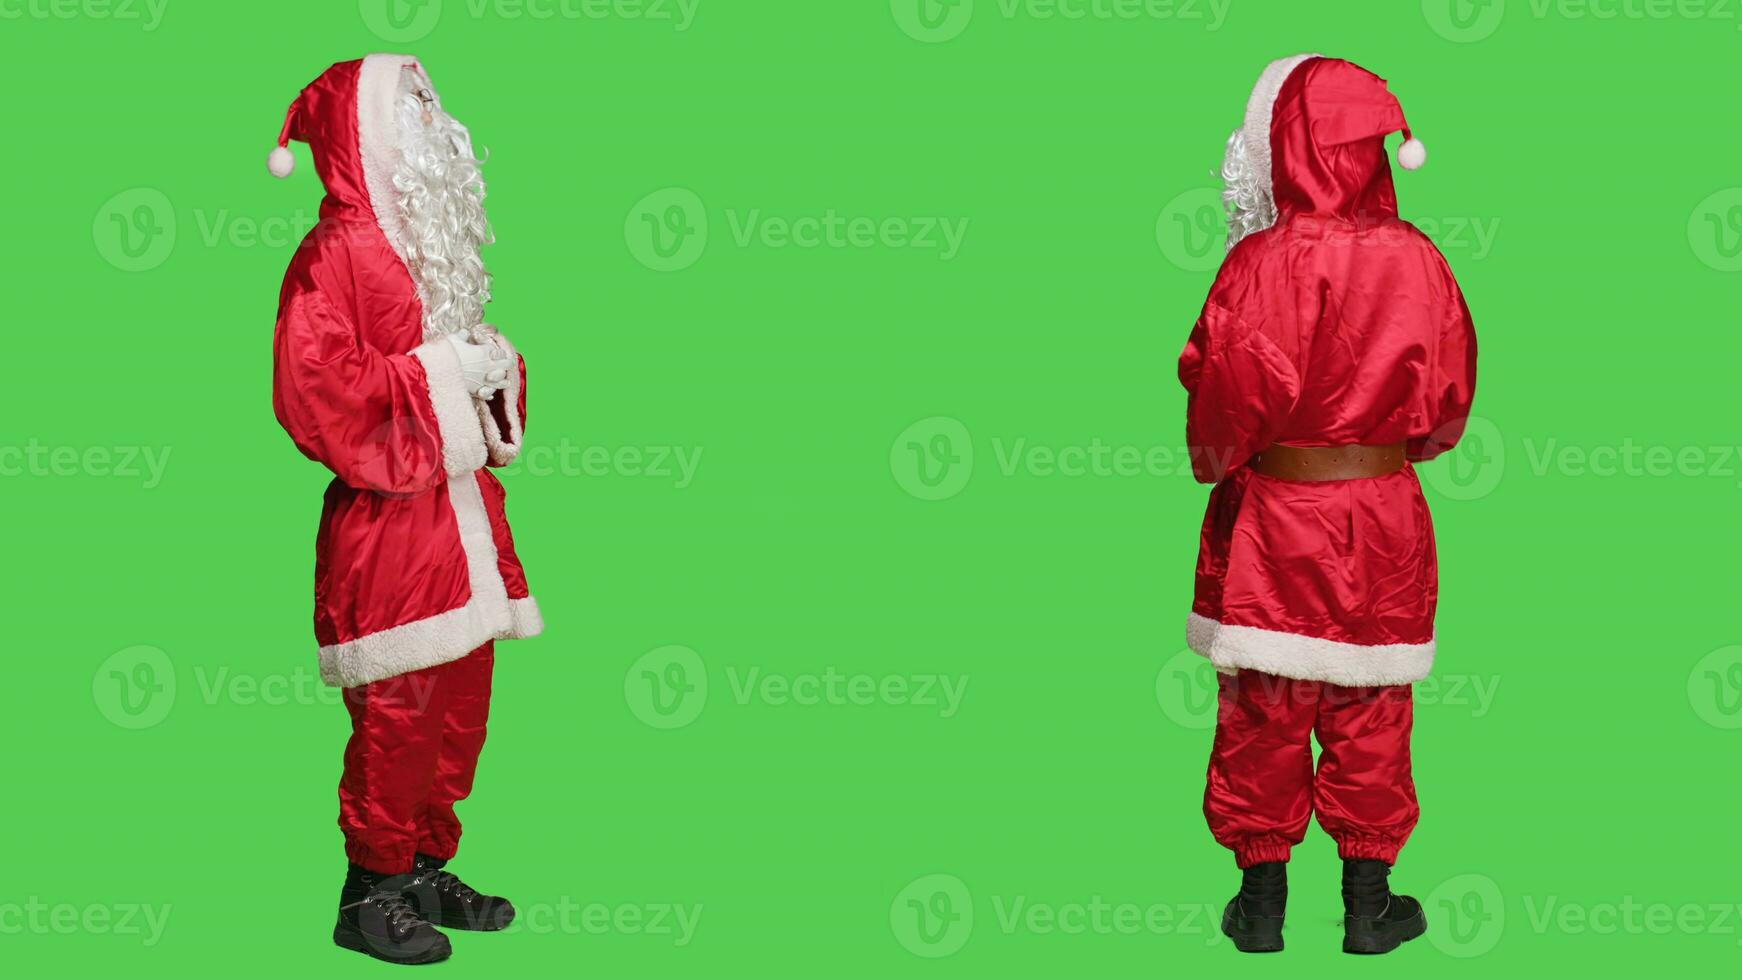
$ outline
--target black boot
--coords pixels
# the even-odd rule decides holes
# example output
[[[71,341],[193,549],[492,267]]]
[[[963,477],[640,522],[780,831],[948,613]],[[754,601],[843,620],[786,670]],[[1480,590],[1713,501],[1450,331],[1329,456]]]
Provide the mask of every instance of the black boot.
[[[418,914],[401,891],[411,882],[411,875],[381,875],[351,863],[342,891],[333,938],[335,944],[385,961],[402,964],[422,964],[443,961],[451,955],[451,949],[448,938]]]
[[[1286,863],[1273,861],[1259,863],[1244,869],[1241,889],[1226,907],[1222,922],[1222,932],[1233,940],[1235,947],[1241,952],[1274,952],[1283,949],[1282,931],[1287,894]]]
[[[430,921],[446,928],[475,931],[495,931],[503,929],[512,921],[515,912],[511,903],[505,898],[480,894],[452,873],[444,870],[445,860],[418,853],[412,883],[403,890],[420,914]]]
[[[1419,902],[1412,897],[1392,893],[1386,880],[1391,868],[1383,861],[1371,859],[1353,859],[1344,861],[1342,892],[1345,909],[1345,936],[1343,947],[1345,953],[1378,954],[1389,952],[1404,942],[1422,935],[1425,931],[1425,915]]]

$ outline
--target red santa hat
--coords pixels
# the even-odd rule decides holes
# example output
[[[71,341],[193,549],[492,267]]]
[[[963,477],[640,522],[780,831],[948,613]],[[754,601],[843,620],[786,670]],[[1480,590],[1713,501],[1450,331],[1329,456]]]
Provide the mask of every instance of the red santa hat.
[[[348,179],[359,154],[371,189],[377,191],[376,181],[390,181],[395,144],[394,101],[402,70],[415,71],[420,85],[434,91],[420,63],[412,56],[376,53],[361,59],[334,64],[303,88],[287,109],[276,145],[268,154],[268,170],[274,177],[283,178],[294,172],[295,160],[287,145],[292,139],[309,144],[317,170],[331,192],[330,178]]]
[[[276,178],[285,178],[294,171],[295,159],[288,147],[288,143],[292,138],[301,99],[300,95],[288,108],[276,145],[270,152],[268,158],[268,171]]]
[[[1418,170],[1426,161],[1425,145],[1413,136],[1398,101],[1389,91],[1384,80],[1350,63],[1312,53],[1296,55],[1271,62],[1261,74],[1250,96],[1240,136],[1258,181],[1266,197],[1271,196],[1271,123],[1276,100],[1289,76],[1303,63],[1320,58],[1335,69],[1314,74],[1311,99],[1320,111],[1313,128],[1313,140],[1327,145],[1386,135],[1401,130],[1405,138],[1397,151],[1398,164],[1407,170]]]

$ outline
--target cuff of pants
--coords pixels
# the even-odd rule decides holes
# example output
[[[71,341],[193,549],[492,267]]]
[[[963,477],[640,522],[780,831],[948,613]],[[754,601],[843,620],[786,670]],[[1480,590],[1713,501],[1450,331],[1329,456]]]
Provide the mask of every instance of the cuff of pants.
[[[384,875],[406,874],[415,869],[415,848],[408,844],[386,852],[372,848],[360,841],[347,840],[345,848],[347,860],[372,872]]]
[[[445,862],[453,859],[457,852],[457,841],[445,841],[430,837],[425,837],[420,842],[417,849],[419,853]]]
[[[1289,860],[1292,845],[1287,841],[1260,838],[1238,844],[1234,849],[1238,868],[1244,869],[1260,863],[1273,862],[1285,862]]]
[[[1383,861],[1386,865],[1394,865],[1402,846],[1401,842],[1375,837],[1346,837],[1337,839],[1338,855],[1340,860],[1374,859]]]

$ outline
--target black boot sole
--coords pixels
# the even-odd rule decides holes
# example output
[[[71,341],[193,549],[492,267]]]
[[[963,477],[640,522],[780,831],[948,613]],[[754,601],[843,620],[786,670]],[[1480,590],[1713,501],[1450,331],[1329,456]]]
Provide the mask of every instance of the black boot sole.
[[[1423,935],[1426,930],[1425,913],[1419,909],[1414,915],[1406,919],[1390,921],[1374,917],[1345,916],[1344,953],[1369,955],[1389,953],[1403,943]]]
[[[484,932],[501,931],[514,921],[515,911],[511,908],[503,914],[496,916],[494,921],[475,921],[461,912],[443,913],[425,920],[441,928],[463,931]]]
[[[428,948],[416,951],[408,951],[403,955],[394,955],[388,950],[380,947],[358,929],[341,922],[335,926],[333,937],[335,945],[358,952],[384,962],[402,965],[423,965],[444,961],[451,956],[451,948],[445,941],[430,944]]]
[[[1280,952],[1283,948],[1282,928],[1283,922],[1282,918],[1235,916],[1231,905],[1224,912],[1221,925],[1222,932],[1231,940],[1238,951],[1246,953]]]

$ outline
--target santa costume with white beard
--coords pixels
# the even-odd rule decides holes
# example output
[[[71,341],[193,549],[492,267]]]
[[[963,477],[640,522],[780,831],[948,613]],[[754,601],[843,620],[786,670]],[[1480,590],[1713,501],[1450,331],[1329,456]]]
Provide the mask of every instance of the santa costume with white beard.
[[[326,192],[318,224],[301,243],[283,279],[274,340],[274,412],[301,452],[332,470],[316,539],[314,626],[323,681],[342,688],[352,724],[339,791],[339,820],[350,865],[333,940],[341,945],[396,963],[446,959],[449,941],[434,926],[490,931],[506,926],[514,911],[504,899],[481,895],[443,868],[457,848],[461,828],[453,807],[469,793],[485,735],[495,640],[534,636],[543,629],[505,518],[505,490],[488,468],[512,463],[522,446],[526,404],[525,361],[481,315],[490,295],[479,248],[491,240],[482,205],[484,187],[467,130],[445,112],[423,67],[412,57],[379,54],[333,65],[301,91],[289,108],[268,168],[280,178],[294,169],[288,140],[306,142]]]
[[[1178,364],[1187,394],[1187,437],[1197,478],[1214,484],[1203,523],[1187,643],[1221,671],[1219,709],[1203,807],[1215,839],[1234,852],[1244,883],[1225,913],[1223,927],[1244,952],[1281,949],[1286,862],[1313,815],[1336,842],[1344,866],[1345,951],[1385,952],[1426,929],[1419,903],[1390,892],[1385,878],[1419,816],[1410,755],[1412,683],[1426,676],[1433,662],[1438,578],[1432,522],[1413,467],[1450,449],[1462,434],[1475,389],[1476,343],[1470,316],[1447,262],[1425,235],[1400,218],[1383,138],[1402,130],[1398,161],[1412,171],[1427,158],[1384,80],[1345,60],[1298,54],[1263,70],[1223,161],[1230,247]]]

